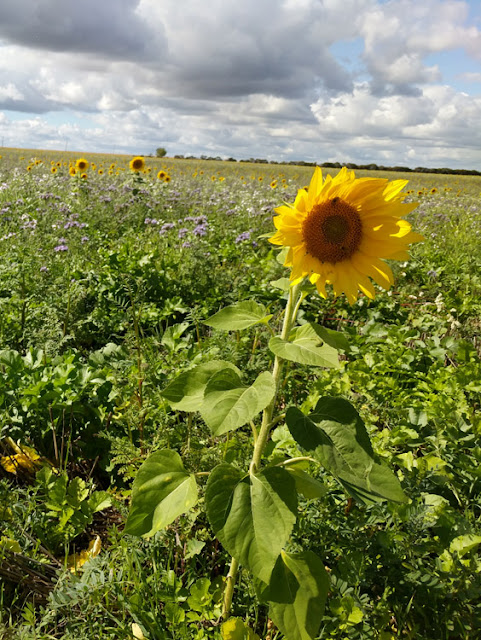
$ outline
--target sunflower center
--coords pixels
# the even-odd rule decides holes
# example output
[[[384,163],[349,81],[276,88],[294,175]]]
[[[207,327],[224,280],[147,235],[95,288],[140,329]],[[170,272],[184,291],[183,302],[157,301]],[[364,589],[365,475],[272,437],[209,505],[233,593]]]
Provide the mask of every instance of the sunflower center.
[[[356,209],[339,198],[336,197],[314,206],[305,219],[302,230],[306,251],[323,262],[336,263],[347,259],[356,252],[361,242],[362,236],[362,222]]]

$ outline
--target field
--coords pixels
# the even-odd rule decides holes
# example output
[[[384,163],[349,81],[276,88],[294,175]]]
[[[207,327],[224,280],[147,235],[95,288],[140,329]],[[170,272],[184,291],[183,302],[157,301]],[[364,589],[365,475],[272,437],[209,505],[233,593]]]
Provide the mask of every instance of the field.
[[[231,611],[254,631],[229,636],[219,623],[231,557],[215,536],[205,506],[205,486],[211,470],[220,464],[247,470],[261,420],[252,415],[236,430],[211,429],[208,412],[175,409],[186,405],[163,392],[179,375],[212,360],[235,364],[248,386],[273,365],[272,336],[280,333],[287,292],[283,278],[290,276],[265,236],[273,231],[273,209],[293,199],[311,179],[313,167],[146,157],[142,171],[129,169],[130,157],[1,149],[0,169],[0,637],[30,639],[73,638],[77,640],[127,638],[167,639],[284,638],[271,621],[256,578],[240,564]],[[387,292],[378,288],[373,302],[363,296],[352,306],[342,297],[325,299],[308,289],[297,320],[328,329],[339,353],[340,366],[315,367],[287,360],[278,400],[283,411],[294,404],[308,414],[324,396],[343,397],[361,416],[376,455],[401,484],[406,500],[365,499],[302,452],[281,414],[264,452],[263,465],[285,464],[288,458],[303,458],[299,471],[314,477],[310,497],[299,495],[297,521],[288,539],[289,552],[316,553],[329,575],[326,605],[315,637],[341,640],[464,639],[481,637],[481,359],[481,176],[357,172],[356,176],[408,178],[406,202],[420,203],[408,218],[425,242],[412,245],[410,261],[391,263],[396,284]],[[153,451],[177,452],[199,487],[198,502],[148,538],[124,532],[137,472]],[[231,331],[206,321],[224,307],[251,300],[250,312],[260,320]],[[71,170],[82,157],[90,164],[83,170]]]

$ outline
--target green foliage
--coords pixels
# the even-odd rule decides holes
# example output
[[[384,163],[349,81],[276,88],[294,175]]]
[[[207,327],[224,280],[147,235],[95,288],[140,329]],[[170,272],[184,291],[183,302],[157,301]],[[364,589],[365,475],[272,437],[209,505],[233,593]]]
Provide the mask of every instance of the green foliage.
[[[338,353],[327,341],[323,342],[314,327],[310,324],[306,324],[293,330],[289,336],[289,340],[285,340],[278,336],[271,338],[269,342],[269,348],[276,355],[284,359],[301,364],[322,367],[338,367]]]
[[[132,489],[132,507],[125,528],[126,533],[149,536],[166,527],[180,515],[194,506],[197,501],[197,487],[195,476],[185,471],[180,456],[174,451],[164,450],[153,453],[142,465],[135,479]]]
[[[276,467],[266,469],[259,475],[244,475],[232,465],[223,464],[216,467],[210,475],[206,490],[206,510],[209,521],[215,534],[229,553],[252,571],[255,576],[267,583],[280,552],[288,540],[296,520],[297,499],[294,481],[284,469]]]
[[[386,465],[375,460],[370,440],[362,420],[352,405],[344,399],[324,397],[319,400],[313,412],[308,417],[293,406],[287,411],[286,420],[292,435],[300,447],[318,459],[324,467],[336,477],[353,497],[363,502],[382,499],[403,502],[408,500],[394,474]]]
[[[57,566],[53,592],[42,601],[28,579],[17,585],[2,572],[0,634],[30,638],[129,638],[136,623],[148,639],[235,638],[275,637],[389,640],[393,637],[465,640],[481,635],[481,595],[479,506],[481,493],[479,316],[481,311],[479,177],[409,174],[411,197],[421,204],[409,217],[426,239],[407,263],[394,265],[396,287],[370,302],[362,298],[352,308],[343,299],[323,301],[306,286],[297,325],[281,337],[280,323],[289,283],[269,244],[258,239],[272,230],[272,210],[308,181],[309,168],[252,164],[146,159],[152,175],[93,174],[77,185],[61,167],[54,177],[40,165],[28,173],[14,172],[15,159],[1,159],[0,224],[0,422],[3,435],[34,448],[61,471],[42,484],[21,472],[0,483],[1,571],[12,570],[10,548],[41,575],[54,553],[60,564],[73,549],[85,549],[97,531],[102,534],[102,552],[75,576]],[[117,534],[116,527],[127,515],[127,500],[138,506],[140,476],[163,451],[168,457],[144,477],[145,500],[141,538]],[[284,362],[265,449],[255,449],[263,424],[260,412],[269,410],[272,385],[268,380],[275,355]],[[242,564],[233,593],[231,627],[220,624],[229,560],[234,551]],[[184,500],[196,477],[198,500],[191,509]],[[161,182],[155,174],[167,165],[171,184]],[[94,489],[107,489],[112,507],[98,511],[106,495]],[[54,251],[61,237],[67,239],[68,251]],[[29,589],[37,605],[24,605]],[[331,578],[327,595],[323,567]]]
[[[259,323],[266,323],[272,318],[272,314],[266,316],[266,310],[264,306],[256,303],[257,302],[249,300],[222,309],[205,321],[205,324],[216,329],[232,331],[245,329]]]
[[[110,507],[112,502],[109,494],[103,491],[92,491],[85,481],[78,476],[69,481],[67,473],[63,472],[56,474],[50,467],[45,466],[36,474],[36,482],[39,488],[38,497],[45,517],[42,529],[35,531],[45,545],[55,551],[61,543],[67,543],[75,538],[86,529],[87,525],[91,523],[94,513]]]

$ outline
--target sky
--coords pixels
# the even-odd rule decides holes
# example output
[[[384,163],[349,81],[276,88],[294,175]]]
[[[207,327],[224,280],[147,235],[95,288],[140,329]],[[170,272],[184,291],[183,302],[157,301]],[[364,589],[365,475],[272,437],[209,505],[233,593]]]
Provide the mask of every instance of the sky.
[[[0,138],[1,146],[142,155],[155,154],[156,147],[164,147],[169,155],[218,156],[224,158],[347,163],[481,169],[481,0],[81,0],[0,0]]]

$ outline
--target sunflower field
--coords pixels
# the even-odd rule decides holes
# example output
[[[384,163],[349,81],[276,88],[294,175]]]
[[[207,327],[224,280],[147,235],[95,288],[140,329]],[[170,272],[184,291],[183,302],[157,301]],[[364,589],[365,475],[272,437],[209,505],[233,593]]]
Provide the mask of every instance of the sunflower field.
[[[481,637],[481,176],[324,169],[295,165],[65,153],[0,148],[0,637],[8,639],[285,640],[461,640]]]

